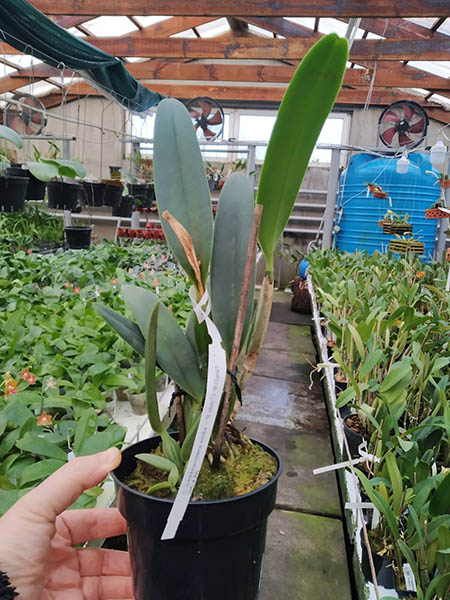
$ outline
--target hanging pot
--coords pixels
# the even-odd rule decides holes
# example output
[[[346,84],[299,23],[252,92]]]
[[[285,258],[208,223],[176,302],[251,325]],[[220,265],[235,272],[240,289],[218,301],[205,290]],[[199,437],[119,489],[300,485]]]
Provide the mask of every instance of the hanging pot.
[[[277,472],[273,479],[259,489],[239,497],[207,502],[190,502],[174,540],[160,540],[174,500],[148,496],[130,488],[124,483],[124,479],[131,474],[136,465],[135,454],[153,451],[160,443],[160,437],[145,440],[128,447],[122,453],[122,462],[112,475],[118,492],[117,503],[120,512],[128,522],[128,539],[134,586],[134,599],[142,600],[256,600],[259,590],[263,557],[265,545],[267,519],[275,505],[277,482],[281,472],[281,459],[274,450],[262,443],[256,442],[274,456],[278,463]]]
[[[119,166],[109,166],[110,175],[112,179],[120,180],[121,176],[121,167]]]
[[[115,208],[119,207],[121,200],[123,189],[122,184],[118,181],[110,180],[101,182],[106,184],[105,191],[103,201],[105,206]]]
[[[48,208],[55,208],[63,210],[73,210],[77,205],[81,189],[82,189],[80,185],[76,183],[70,183],[59,181],[51,181],[47,183],[48,199]]]
[[[92,228],[87,226],[69,226],[64,228],[67,244],[70,249],[86,249],[90,247],[91,239]]]
[[[0,176],[0,212],[14,212],[23,211],[25,203],[26,192],[28,184],[28,178],[11,176],[6,177]]]

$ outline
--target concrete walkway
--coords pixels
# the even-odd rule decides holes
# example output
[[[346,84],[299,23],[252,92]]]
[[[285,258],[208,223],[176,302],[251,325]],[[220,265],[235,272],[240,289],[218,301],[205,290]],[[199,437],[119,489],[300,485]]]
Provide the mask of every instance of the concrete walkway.
[[[259,600],[352,600],[344,535],[343,518],[335,473],[313,476],[312,469],[334,463],[324,399],[319,381],[316,377],[310,390],[310,363],[316,364],[316,355],[311,335],[311,318],[290,311],[290,295],[280,292],[275,295],[271,318],[265,343],[252,378],[245,391],[243,407],[239,413],[238,426],[251,436],[267,443],[279,452],[284,462],[284,469],[278,485],[277,506],[269,521],[261,589]]]

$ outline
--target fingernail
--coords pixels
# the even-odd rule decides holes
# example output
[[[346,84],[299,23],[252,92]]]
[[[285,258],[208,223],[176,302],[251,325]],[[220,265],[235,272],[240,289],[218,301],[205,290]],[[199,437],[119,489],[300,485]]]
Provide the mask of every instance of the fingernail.
[[[120,464],[121,460],[121,453],[117,448],[113,447],[103,452],[99,455],[99,459],[102,465],[107,466],[109,470],[113,470]]]

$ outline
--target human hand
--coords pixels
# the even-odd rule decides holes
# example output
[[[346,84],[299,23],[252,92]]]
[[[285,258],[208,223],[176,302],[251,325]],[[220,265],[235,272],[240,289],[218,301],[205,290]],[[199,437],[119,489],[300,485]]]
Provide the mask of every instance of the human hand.
[[[113,550],[89,548],[73,548],[72,546],[87,541],[126,533],[127,524],[117,509],[106,509],[66,510],[85,490],[101,482],[109,472],[120,464],[121,454],[115,447],[104,452],[89,456],[77,458],[62,467],[36,488],[21,498],[0,520],[0,570],[6,573],[19,594],[18,598],[26,600],[105,600],[120,599],[131,600],[133,596],[128,553]]]

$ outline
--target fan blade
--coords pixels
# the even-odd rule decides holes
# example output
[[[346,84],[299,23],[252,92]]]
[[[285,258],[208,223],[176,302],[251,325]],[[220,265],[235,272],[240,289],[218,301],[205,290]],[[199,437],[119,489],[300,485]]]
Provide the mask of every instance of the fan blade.
[[[406,120],[410,121],[411,120],[415,113],[415,108],[408,103],[406,101],[402,106]]]
[[[211,112],[212,108],[212,104],[210,102],[202,100],[199,100],[198,102],[202,110],[202,112],[203,116],[208,117]]]
[[[41,113],[32,113],[31,122],[37,124],[41,125],[42,120],[43,116]]]
[[[193,119],[198,119],[200,118],[200,114],[197,110],[193,109],[189,109],[190,115]]]
[[[410,125],[410,133],[422,133],[424,130],[425,121],[424,117],[421,117],[414,123]]]
[[[395,127],[390,127],[392,128],[387,129],[381,134],[381,138],[384,140],[387,145],[391,145],[392,143],[393,138],[396,132],[396,131]]]
[[[414,142],[411,138],[404,133],[400,131],[399,136],[399,143],[401,146],[413,144]]]
[[[29,125],[25,125],[25,131],[26,135],[34,135],[35,133],[35,131]]]
[[[198,120],[195,124],[195,128],[196,130],[200,127],[200,123]]]
[[[208,124],[211,125],[218,125],[222,123],[222,115],[220,111],[218,109],[215,114],[209,119],[208,120]]]
[[[207,128],[203,128],[203,134],[204,132],[205,139],[210,140],[215,137],[216,134]]]
[[[16,131],[19,131],[23,123],[19,115],[17,114],[13,114],[15,115],[8,115],[7,122],[8,120],[8,126]]]
[[[400,118],[394,111],[390,110],[389,110],[383,115],[382,121],[396,123],[400,122]]]

